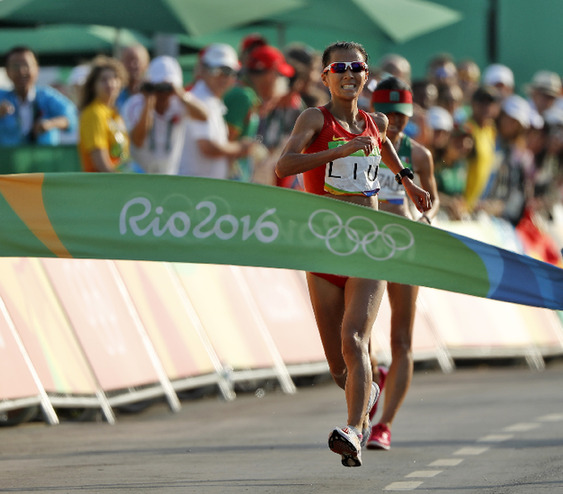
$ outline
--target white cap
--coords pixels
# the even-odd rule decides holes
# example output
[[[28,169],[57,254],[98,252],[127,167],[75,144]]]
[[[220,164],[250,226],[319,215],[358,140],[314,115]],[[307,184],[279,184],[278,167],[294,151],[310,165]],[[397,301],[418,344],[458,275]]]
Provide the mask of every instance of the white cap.
[[[542,93],[557,97],[561,95],[562,86],[561,77],[557,73],[548,71],[539,71],[534,74],[531,84],[526,85],[528,90],[532,89]]]
[[[168,56],[160,56],[155,58],[150,62],[147,73],[148,75],[148,81],[154,84],[166,82],[171,84],[176,87],[182,87],[183,83],[183,77],[181,67],[175,58]]]
[[[435,130],[439,130],[452,131],[454,123],[452,115],[445,109],[439,106],[435,106],[428,109],[426,115],[426,119],[429,126]]]
[[[236,71],[240,70],[240,65],[237,54],[234,48],[227,44],[219,43],[215,43],[206,47],[201,58],[202,63],[209,67],[215,68],[218,67],[228,67]]]
[[[502,84],[508,87],[514,88],[514,76],[512,70],[508,67],[504,65],[498,64],[493,64],[488,66],[485,70],[483,74],[483,84],[491,86],[494,86],[498,84]]]
[[[502,110],[510,117],[516,120],[525,128],[529,128],[531,124],[532,110],[528,102],[523,98],[517,95],[512,95],[512,96],[505,98],[502,103]]]

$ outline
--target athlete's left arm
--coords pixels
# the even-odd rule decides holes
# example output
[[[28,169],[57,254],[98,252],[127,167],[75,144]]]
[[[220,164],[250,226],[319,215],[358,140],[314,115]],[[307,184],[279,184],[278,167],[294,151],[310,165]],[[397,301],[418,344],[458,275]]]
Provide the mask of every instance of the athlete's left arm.
[[[393,173],[398,174],[404,168],[391,141],[386,136],[388,121],[387,117],[383,114],[378,112],[372,115],[379,129],[382,143],[381,148],[381,154],[382,160]],[[430,193],[417,185],[409,178],[405,176],[402,180],[402,184],[407,194],[419,212],[424,213],[428,211],[432,208],[432,202]]]
[[[422,188],[429,192],[432,205],[431,209],[425,212],[420,221],[424,221],[430,223],[430,220],[436,216],[440,206],[439,197],[434,172],[434,166],[431,152],[425,147],[412,139],[412,163],[413,171],[418,177]]]

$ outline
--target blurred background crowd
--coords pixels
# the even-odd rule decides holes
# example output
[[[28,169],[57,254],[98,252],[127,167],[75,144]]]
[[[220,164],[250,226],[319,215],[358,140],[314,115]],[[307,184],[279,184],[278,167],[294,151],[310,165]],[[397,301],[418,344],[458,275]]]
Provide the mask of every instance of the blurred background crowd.
[[[23,39],[4,52],[4,72],[0,73],[0,147],[11,148],[30,146],[75,146],[82,171],[154,173],[219,178],[301,189],[300,177],[278,180],[273,168],[298,115],[306,108],[325,104],[329,97],[321,81],[321,52],[305,42],[292,42],[273,45],[262,32],[247,32],[236,44],[212,41],[197,49],[189,74],[182,68],[177,55],[152,54],[143,43],[131,40],[109,54],[94,56],[75,65],[64,80],[42,78],[41,59]],[[394,52],[372,54],[369,80],[359,104],[371,112],[371,91],[390,74],[406,82],[412,90],[415,110],[404,132],[428,148],[432,154],[441,203],[440,218],[448,220],[472,219],[483,211],[523,229],[533,221],[551,221],[563,202],[563,94],[560,74],[548,66],[536,68],[526,80],[520,80],[510,65],[478,62],[470,57],[456,58],[446,50],[427,55],[422,71],[419,59],[413,60]],[[403,33],[410,28],[403,23]]]

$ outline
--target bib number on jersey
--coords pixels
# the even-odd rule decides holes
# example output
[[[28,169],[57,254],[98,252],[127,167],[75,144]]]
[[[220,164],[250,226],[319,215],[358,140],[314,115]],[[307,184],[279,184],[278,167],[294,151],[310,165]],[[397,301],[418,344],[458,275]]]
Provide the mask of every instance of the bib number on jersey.
[[[324,190],[333,194],[340,195],[358,195],[373,196],[379,191],[380,187],[378,179],[379,164],[381,160],[378,149],[366,157],[363,151],[358,151],[351,155],[333,160],[325,165],[325,179]],[[329,148],[333,148],[346,143],[343,141],[329,142]]]

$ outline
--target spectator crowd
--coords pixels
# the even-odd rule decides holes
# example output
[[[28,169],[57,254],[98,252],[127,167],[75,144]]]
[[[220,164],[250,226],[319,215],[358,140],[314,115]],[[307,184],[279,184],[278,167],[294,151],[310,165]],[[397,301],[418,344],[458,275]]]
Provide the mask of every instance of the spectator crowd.
[[[32,49],[17,45],[5,55],[5,71],[14,88],[0,90],[0,146],[77,144],[84,172],[134,172],[207,177],[259,183],[301,189],[300,177],[277,178],[273,169],[298,115],[307,107],[324,105],[330,97],[320,78],[322,70],[320,54],[304,44],[291,44],[281,52],[256,33],[243,39],[238,51],[224,43],[212,43],[200,52],[192,81],[184,81],[177,59],[167,56],[152,57],[141,44],[124,48],[118,57],[98,56],[89,63],[75,67],[63,94],[51,86],[38,86],[39,63]],[[409,61],[400,55],[388,54],[370,65],[370,80],[358,102],[365,110],[372,111],[371,95],[378,84],[391,75],[409,85],[413,94],[414,112],[403,132],[431,151],[441,207],[439,216],[452,220],[472,219],[482,211],[520,227],[536,217],[549,222],[563,201],[563,94],[560,74],[539,69],[528,83],[516,85],[511,68],[497,63],[482,68],[470,60],[456,60],[448,55],[436,55],[428,62],[425,77],[412,80]]]

